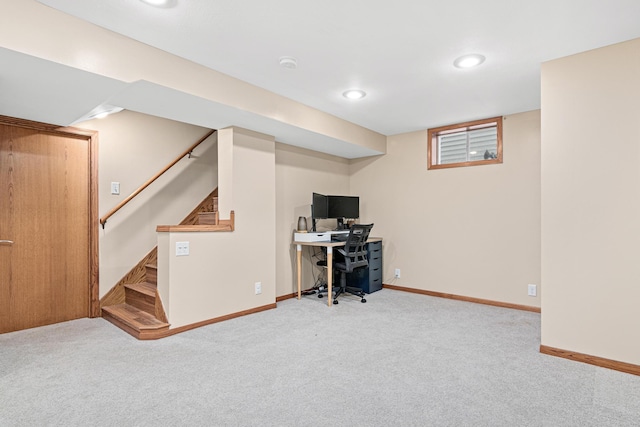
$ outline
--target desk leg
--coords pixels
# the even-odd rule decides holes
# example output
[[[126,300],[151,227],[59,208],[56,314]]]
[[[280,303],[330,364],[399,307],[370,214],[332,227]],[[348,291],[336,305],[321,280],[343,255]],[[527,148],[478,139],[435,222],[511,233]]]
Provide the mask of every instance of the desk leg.
[[[299,301],[301,298],[301,279],[302,257],[302,245],[297,244],[299,245],[296,245],[297,253],[297,297]]]
[[[327,293],[328,306],[332,306],[332,283],[333,279],[332,264],[332,247],[327,247],[327,281],[328,295]]]

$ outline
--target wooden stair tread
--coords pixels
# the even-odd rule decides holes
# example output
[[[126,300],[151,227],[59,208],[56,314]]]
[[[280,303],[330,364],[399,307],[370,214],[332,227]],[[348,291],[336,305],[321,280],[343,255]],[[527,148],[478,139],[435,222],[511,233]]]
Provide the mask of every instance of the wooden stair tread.
[[[154,316],[136,308],[128,304],[119,304],[117,305],[107,306],[102,308],[103,312],[103,317],[105,313],[112,318],[123,323],[136,331],[167,329],[170,325],[157,319]]]
[[[125,288],[131,289],[141,293],[149,296],[155,298],[157,288],[154,284],[146,282],[140,282],[142,283],[129,284],[125,284]]]

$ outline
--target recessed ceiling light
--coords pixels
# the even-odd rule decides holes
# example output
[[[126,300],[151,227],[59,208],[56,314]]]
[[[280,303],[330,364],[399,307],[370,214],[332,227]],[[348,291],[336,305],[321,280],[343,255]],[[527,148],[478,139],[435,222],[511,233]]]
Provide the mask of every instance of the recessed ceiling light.
[[[458,68],[469,68],[477,66],[481,64],[485,61],[485,56],[478,54],[468,54],[470,55],[465,55],[458,58],[454,61],[454,65]]]
[[[365,97],[367,93],[362,90],[356,89],[352,89],[344,92],[343,95],[346,98],[352,100],[357,100]]]
[[[284,56],[279,59],[279,63],[281,67],[291,69],[296,69],[297,67],[297,60],[293,57],[288,56]]]
[[[175,4],[177,0],[140,0],[144,3],[155,7],[163,8],[167,8],[172,6],[175,5]]]

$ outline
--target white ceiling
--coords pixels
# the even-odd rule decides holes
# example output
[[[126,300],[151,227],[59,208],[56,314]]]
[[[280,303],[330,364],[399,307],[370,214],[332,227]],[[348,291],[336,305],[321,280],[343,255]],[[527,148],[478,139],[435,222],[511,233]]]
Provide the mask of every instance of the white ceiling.
[[[174,0],[171,7],[155,8],[136,0],[37,0],[48,6],[237,78],[386,135],[390,135],[475,119],[540,109],[540,65],[545,61],[640,37],[640,0],[537,0],[528,2],[509,0],[393,0],[326,0],[319,2],[295,0]],[[453,67],[455,57],[469,53],[481,53],[487,59],[479,68],[463,70]],[[368,96],[358,102],[342,98],[342,91],[356,87],[365,90]],[[298,59],[298,68],[294,70],[279,67],[280,56],[292,56]],[[105,79],[106,91],[117,89],[117,83]],[[97,99],[102,91],[86,90]],[[78,100],[78,105],[93,102]],[[0,57],[11,54],[5,50]]]

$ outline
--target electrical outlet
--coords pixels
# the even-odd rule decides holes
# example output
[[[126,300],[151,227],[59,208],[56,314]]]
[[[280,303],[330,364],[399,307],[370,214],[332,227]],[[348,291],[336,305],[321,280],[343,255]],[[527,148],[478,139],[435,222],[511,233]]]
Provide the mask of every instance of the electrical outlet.
[[[256,282],[255,285],[255,294],[257,295],[261,294],[261,282]]]
[[[533,284],[528,284],[528,296],[537,296],[537,285]]]
[[[189,254],[189,242],[176,242],[176,256],[188,256]]]
[[[395,271],[395,278],[400,278],[401,276],[401,270],[398,268],[396,268]]]
[[[118,182],[111,182],[111,194],[114,195],[119,195],[120,193],[120,183]]]

